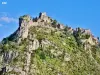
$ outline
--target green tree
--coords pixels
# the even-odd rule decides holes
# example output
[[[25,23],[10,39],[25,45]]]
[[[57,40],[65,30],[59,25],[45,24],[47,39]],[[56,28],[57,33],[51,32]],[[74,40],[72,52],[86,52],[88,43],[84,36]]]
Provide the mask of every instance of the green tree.
[[[87,33],[85,36],[86,39],[89,39],[90,37],[89,33],[88,35]]]
[[[66,25],[64,29],[64,31],[68,31],[69,27]]]
[[[54,19],[52,24],[55,25],[57,24],[57,21],[55,20]]]

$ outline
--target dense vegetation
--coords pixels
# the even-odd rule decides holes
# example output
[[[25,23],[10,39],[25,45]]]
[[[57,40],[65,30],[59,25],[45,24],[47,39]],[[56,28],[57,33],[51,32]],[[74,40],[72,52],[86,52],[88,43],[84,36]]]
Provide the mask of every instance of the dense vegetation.
[[[63,30],[50,29],[39,27],[33,27],[31,28],[30,29],[30,34],[36,34],[36,36],[35,38],[39,40],[40,44],[42,45],[41,42],[43,40],[47,40],[52,44],[44,45],[45,46],[40,46],[37,50],[33,51],[32,55],[31,56],[31,61],[30,70],[29,74],[34,75],[30,73],[32,69],[34,74],[35,75],[99,75],[100,73],[100,47],[98,46],[91,46],[91,48],[86,50],[84,50],[84,46],[80,46],[78,45],[79,43],[73,34],[68,34],[67,29],[68,31],[67,27]],[[25,64],[24,66],[26,60],[24,56],[25,56],[24,52],[25,52],[27,48],[26,48],[29,42],[28,38],[24,40],[23,39],[19,46],[17,43],[10,41],[6,37],[6,39],[2,41],[2,44],[0,44],[0,49],[1,53],[4,52],[11,51],[15,51],[19,52],[19,56],[18,56],[11,61],[10,64],[11,65],[18,65],[23,68],[24,71],[25,66]],[[19,74],[12,71],[5,74],[9,74],[14,73],[19,75]],[[88,39],[90,37],[89,35],[85,35],[84,38]],[[81,36],[80,31],[77,35],[77,37]],[[65,60],[67,58],[70,60]],[[19,63],[21,64],[18,64]],[[32,66],[33,65],[35,66]]]
[[[92,38],[91,34],[83,33],[81,29],[82,28],[77,28],[77,30],[76,32],[72,32],[71,28],[67,26],[66,25],[64,29],[57,28],[57,26],[58,22],[55,20],[50,19],[52,20],[51,26],[53,26],[49,28],[49,27],[36,26],[30,27],[28,33],[28,37],[23,39],[16,34],[16,32],[8,37],[3,39],[1,43],[0,44],[0,75],[100,75],[100,43],[93,45],[90,43],[93,43],[94,44]],[[20,21],[24,20],[28,22],[30,21],[30,20],[29,16],[26,15],[19,17]],[[50,26],[50,23],[46,23],[49,24]],[[36,20],[37,22],[37,17]],[[81,42],[84,41],[86,42]],[[24,29],[23,27],[22,29]]]

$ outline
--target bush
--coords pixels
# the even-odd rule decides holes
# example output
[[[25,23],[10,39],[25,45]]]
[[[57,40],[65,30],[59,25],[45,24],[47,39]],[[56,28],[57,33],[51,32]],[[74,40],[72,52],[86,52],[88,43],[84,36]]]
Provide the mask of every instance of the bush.
[[[57,21],[55,19],[52,24],[55,25],[57,24]]]
[[[67,25],[64,29],[64,31],[68,31],[69,27]]]
[[[78,27],[78,33],[81,33],[81,29],[82,28]]]
[[[87,39],[91,38],[90,37],[90,35],[86,34],[85,37]]]

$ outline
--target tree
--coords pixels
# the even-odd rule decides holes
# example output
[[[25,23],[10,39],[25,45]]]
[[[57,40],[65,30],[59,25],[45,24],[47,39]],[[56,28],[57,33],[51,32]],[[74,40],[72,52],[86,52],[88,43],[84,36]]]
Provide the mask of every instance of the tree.
[[[96,38],[99,40],[99,37]]]
[[[57,21],[55,20],[54,19],[52,24],[55,25],[57,24]]]
[[[64,29],[64,31],[68,31],[69,27],[66,25]]]
[[[78,33],[82,32],[81,31],[81,28],[79,26],[78,28]]]
[[[86,39],[89,39],[90,37],[89,33],[88,35],[87,33],[85,36]]]

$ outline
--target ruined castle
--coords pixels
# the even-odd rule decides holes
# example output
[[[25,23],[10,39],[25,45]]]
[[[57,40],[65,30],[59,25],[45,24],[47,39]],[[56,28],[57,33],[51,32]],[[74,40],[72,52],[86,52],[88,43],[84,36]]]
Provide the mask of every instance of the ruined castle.
[[[39,13],[39,16],[35,18],[32,18],[28,15],[21,16],[19,19],[19,27],[17,33],[19,37],[20,38],[24,39],[28,37],[29,28],[33,26],[39,26],[49,28],[63,29],[67,26],[64,26],[64,25],[57,22],[53,25],[53,22],[56,21],[51,18],[47,16],[46,12],[42,12],[44,13]],[[85,35],[86,34],[90,35],[90,38],[88,39],[82,39],[81,41],[84,43],[86,41],[90,42],[93,46],[94,45],[98,43],[98,39],[94,37],[93,36],[90,30],[88,29],[84,29],[80,28],[81,34]],[[69,31],[73,34],[78,32],[78,28],[74,29],[70,27],[69,26]]]
[[[40,13],[39,15],[40,16],[32,19],[29,15],[27,15],[21,16],[19,19],[19,37],[20,37],[24,38],[22,39],[27,38],[28,34],[28,31],[30,27],[35,26],[37,26],[48,27],[46,28],[51,27],[53,26],[51,24],[53,23],[53,19],[52,19],[46,15],[45,11],[44,13]],[[64,25],[62,24],[56,23],[55,28],[64,29]]]

